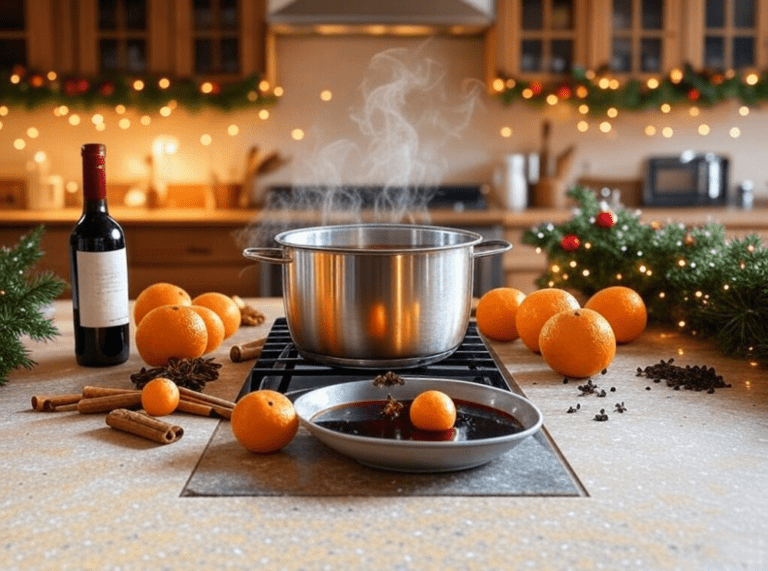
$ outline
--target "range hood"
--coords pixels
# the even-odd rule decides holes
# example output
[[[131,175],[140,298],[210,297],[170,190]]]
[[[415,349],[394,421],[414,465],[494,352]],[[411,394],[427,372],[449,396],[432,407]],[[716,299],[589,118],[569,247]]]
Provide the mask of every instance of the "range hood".
[[[332,34],[354,33],[415,35],[433,33],[471,34],[483,32],[495,22],[494,0],[270,0],[266,22],[276,32],[310,32]]]

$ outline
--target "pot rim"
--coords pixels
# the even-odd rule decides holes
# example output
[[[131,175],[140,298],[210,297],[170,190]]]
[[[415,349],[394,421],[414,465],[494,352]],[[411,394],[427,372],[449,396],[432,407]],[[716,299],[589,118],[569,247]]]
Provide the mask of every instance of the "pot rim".
[[[482,242],[483,238],[479,233],[464,229],[418,224],[382,223],[357,223],[353,224],[323,225],[293,229],[281,232],[273,238],[282,247],[304,250],[354,254],[381,255],[390,256],[394,254],[433,252],[474,247]],[[314,232],[329,232],[345,230],[353,230],[359,228],[372,229],[384,229],[413,230],[431,232],[440,232],[464,236],[468,241],[455,244],[429,245],[416,245],[399,247],[373,248],[366,247],[320,244],[297,244],[287,241],[288,237],[294,234]]]

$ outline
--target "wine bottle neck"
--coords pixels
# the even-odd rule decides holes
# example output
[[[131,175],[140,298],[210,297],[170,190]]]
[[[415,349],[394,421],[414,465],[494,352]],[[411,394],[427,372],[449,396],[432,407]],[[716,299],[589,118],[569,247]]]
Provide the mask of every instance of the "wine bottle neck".
[[[108,213],[107,201],[106,198],[90,198],[86,196],[84,199],[83,210],[84,214]]]

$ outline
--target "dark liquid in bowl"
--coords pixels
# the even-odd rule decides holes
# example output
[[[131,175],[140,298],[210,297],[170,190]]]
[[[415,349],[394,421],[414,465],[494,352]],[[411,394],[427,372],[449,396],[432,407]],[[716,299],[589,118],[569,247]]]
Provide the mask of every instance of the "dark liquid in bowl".
[[[411,423],[409,417],[409,408],[412,401],[401,401],[405,406],[398,417],[392,418],[382,414],[386,401],[366,401],[341,405],[322,412],[315,416],[312,421],[319,426],[343,433],[362,436],[401,440],[456,441],[477,440],[512,435],[524,429],[520,422],[508,413],[478,404],[458,399],[453,399],[458,413],[453,430],[435,432],[418,430]]]

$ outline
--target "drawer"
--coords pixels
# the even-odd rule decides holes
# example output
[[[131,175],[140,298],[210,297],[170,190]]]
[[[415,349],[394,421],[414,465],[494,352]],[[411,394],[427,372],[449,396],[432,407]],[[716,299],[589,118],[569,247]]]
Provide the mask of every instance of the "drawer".
[[[231,263],[244,265],[248,262],[242,255],[241,249],[237,246],[231,228],[135,228],[126,233],[129,260],[131,264],[144,265]]]

